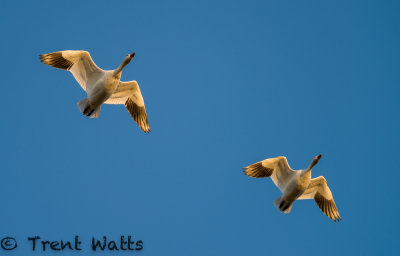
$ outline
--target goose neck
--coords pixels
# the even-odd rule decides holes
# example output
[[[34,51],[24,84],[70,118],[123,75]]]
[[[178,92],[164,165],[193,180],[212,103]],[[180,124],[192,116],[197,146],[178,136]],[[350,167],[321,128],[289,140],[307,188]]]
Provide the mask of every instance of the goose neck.
[[[310,173],[311,173],[312,169],[312,168],[311,164],[307,169],[303,170],[301,174],[302,176],[307,174]]]
[[[117,69],[114,70],[114,74],[117,75],[119,75],[127,64],[130,62],[126,57],[122,62]]]
[[[121,62],[121,64],[118,68],[114,70],[114,74],[117,75],[121,73],[122,73],[123,68],[127,65],[123,62],[122,64]]]

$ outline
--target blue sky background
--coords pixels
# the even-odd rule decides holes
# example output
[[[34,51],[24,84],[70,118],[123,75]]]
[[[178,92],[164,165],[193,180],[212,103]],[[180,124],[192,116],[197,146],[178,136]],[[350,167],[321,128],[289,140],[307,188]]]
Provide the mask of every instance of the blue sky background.
[[[83,241],[84,252],[46,253],[50,255],[115,255],[115,253],[93,253],[88,249],[91,236],[117,238],[121,235],[131,235],[144,241],[144,249],[136,255],[336,255],[394,255],[398,253],[400,221],[398,192],[399,168],[399,113],[400,5],[397,1],[118,1],[3,1],[0,9],[2,97],[0,104],[1,117],[0,150],[1,169],[0,190],[1,196],[0,235],[17,237],[19,248],[11,252],[0,251],[2,255],[33,255],[26,237],[38,235],[47,240],[72,239],[77,233]],[[122,81],[137,80],[142,90],[152,132],[146,135],[139,129],[123,106],[107,105],[102,107],[100,118],[95,120],[82,116],[75,103],[86,97],[70,73],[43,65],[37,55],[67,49],[88,50],[98,66],[104,69],[115,69],[127,53],[136,51],[137,55],[122,73]],[[293,169],[306,168],[313,157],[321,152],[324,156],[313,170],[312,176],[324,175],[330,186],[343,221],[337,224],[327,218],[311,200],[296,202],[290,215],[281,214],[272,203],[281,194],[269,179],[253,179],[243,175],[240,168],[267,158],[285,155]]]

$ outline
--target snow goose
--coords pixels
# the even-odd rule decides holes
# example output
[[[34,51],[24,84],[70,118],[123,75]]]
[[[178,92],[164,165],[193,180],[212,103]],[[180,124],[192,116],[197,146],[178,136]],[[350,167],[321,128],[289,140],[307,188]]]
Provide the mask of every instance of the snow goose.
[[[341,220],[340,216],[334,201],[332,194],[324,177],[320,176],[311,180],[311,170],[319,161],[322,156],[322,154],[314,157],[311,163],[307,169],[295,171],[291,169],[287,161],[286,157],[281,156],[264,160],[243,168],[245,174],[251,177],[259,178],[270,177],[277,187],[281,190],[282,194],[279,198],[274,201],[275,206],[282,212],[289,213],[295,200],[308,199],[314,199],[316,203],[323,213],[336,222]]]
[[[137,81],[122,82],[120,79],[123,68],[130,63],[136,53],[128,54],[117,69],[113,70],[102,70],[94,63],[88,51],[68,50],[39,55],[41,62],[56,68],[70,71],[80,85],[87,93],[88,97],[82,100],[77,103],[80,110],[84,115],[93,118],[97,118],[100,113],[100,108],[103,103],[110,104],[124,104],[130,114],[141,129],[145,132],[150,132],[148,120],[143,98],[139,87]]]

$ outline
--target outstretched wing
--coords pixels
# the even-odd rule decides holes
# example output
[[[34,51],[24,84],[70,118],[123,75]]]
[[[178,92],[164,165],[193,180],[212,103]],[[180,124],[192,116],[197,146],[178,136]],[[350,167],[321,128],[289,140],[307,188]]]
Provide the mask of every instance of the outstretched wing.
[[[278,188],[283,191],[295,172],[291,169],[287,161],[286,157],[281,156],[279,157],[266,159],[264,160],[243,168],[244,172],[247,176],[258,178],[270,177]]]
[[[135,81],[131,81],[127,82],[120,82],[116,90],[105,103],[108,104],[125,104],[126,108],[132,117],[136,122],[141,129],[145,132],[150,132],[150,129],[144,102],[138,83]]]
[[[104,71],[97,66],[93,61],[88,51],[83,51],[67,50],[63,51],[56,52],[40,55],[40,59],[42,63],[49,65],[53,67],[61,69],[70,71],[83,89],[87,92],[91,90],[97,80],[102,76]]]
[[[335,221],[340,221],[341,219],[335,203],[331,192],[328,186],[327,182],[323,176],[318,177],[311,180],[310,184],[303,194],[298,198],[299,200],[306,199],[314,199],[321,211],[331,219]]]

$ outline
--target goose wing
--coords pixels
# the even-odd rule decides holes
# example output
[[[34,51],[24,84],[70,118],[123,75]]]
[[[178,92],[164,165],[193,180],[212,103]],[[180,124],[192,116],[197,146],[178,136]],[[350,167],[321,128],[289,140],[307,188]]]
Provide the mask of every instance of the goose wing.
[[[281,156],[279,157],[266,159],[243,168],[244,172],[247,176],[258,178],[270,177],[278,188],[283,191],[295,172],[291,169],[287,161],[286,157]]]
[[[61,69],[70,71],[83,89],[88,92],[92,89],[96,82],[102,75],[104,71],[97,66],[93,61],[88,51],[65,50],[67,51],[61,51],[45,54],[40,55],[41,62],[50,66]]]
[[[124,104],[130,114],[135,121],[141,129],[145,132],[150,132],[150,129],[144,102],[138,83],[135,81],[130,81],[128,82],[120,82],[116,90],[105,103],[108,104]]]
[[[315,178],[310,181],[310,185],[308,187],[304,192],[298,199],[300,200],[305,199],[314,199],[321,211],[331,219],[335,221],[340,221],[341,219],[335,203],[331,192],[329,188],[326,179],[322,176],[318,176],[320,177]]]

